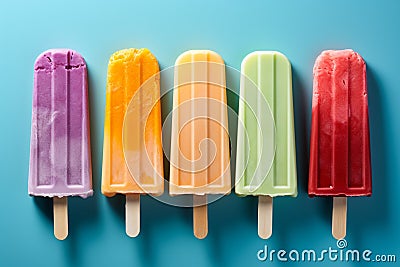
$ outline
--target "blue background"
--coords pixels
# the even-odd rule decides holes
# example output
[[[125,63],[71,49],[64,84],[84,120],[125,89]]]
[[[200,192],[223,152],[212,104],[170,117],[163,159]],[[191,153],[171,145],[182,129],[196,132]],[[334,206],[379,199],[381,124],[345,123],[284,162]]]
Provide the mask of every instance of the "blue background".
[[[367,62],[368,74],[373,179],[373,197],[350,198],[348,205],[348,248],[372,250],[374,254],[395,254],[400,262],[400,219],[399,212],[400,164],[399,117],[400,1],[350,1],[346,0],[326,1],[303,0],[299,1],[242,1],[241,5],[230,1],[111,1],[107,4],[97,1],[13,1],[0,2],[0,48],[2,60],[0,67],[1,92],[0,117],[0,164],[1,168],[0,205],[0,266],[262,266],[293,266],[294,263],[258,262],[256,252],[266,244],[272,249],[315,249],[336,248],[336,242],[331,235],[331,199],[317,198],[311,199],[307,196],[308,154],[311,112],[312,70],[314,60],[322,50],[352,48],[361,54]],[[204,240],[197,240],[192,233],[192,209],[171,207],[148,197],[142,197],[142,227],[140,236],[134,239],[128,238],[124,231],[124,197],[105,198],[100,192],[103,128],[106,77],[108,57],[115,51],[127,47],[148,47],[158,58],[161,68],[172,66],[178,54],[191,49],[211,49],[221,54],[226,64],[239,69],[241,61],[247,54],[255,50],[278,50],[286,54],[292,63],[295,113],[299,194],[297,198],[281,197],[274,201],[274,234],[267,242],[257,237],[257,200],[251,197],[239,198],[233,193],[209,206],[209,236]],[[72,198],[69,202],[70,233],[66,241],[60,242],[53,237],[52,203],[49,199],[28,197],[27,191],[33,74],[33,61],[44,49],[66,47],[79,51],[88,62],[89,76],[94,197],[88,199]],[[358,266],[362,264],[325,262],[326,266]],[[228,82],[238,85],[238,81],[228,78]]]

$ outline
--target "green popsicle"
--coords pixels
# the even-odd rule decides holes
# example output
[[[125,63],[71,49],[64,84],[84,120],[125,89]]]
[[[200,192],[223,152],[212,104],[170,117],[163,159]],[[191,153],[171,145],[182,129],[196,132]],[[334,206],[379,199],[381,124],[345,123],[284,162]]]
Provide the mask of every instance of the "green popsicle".
[[[259,196],[259,236],[267,239],[272,233],[272,197],[289,195],[295,197],[297,193],[297,183],[294,123],[292,92],[291,65],[287,58],[281,53],[272,51],[259,51],[248,54],[242,62],[241,69],[242,75],[241,79],[239,109],[239,119],[236,168],[236,184],[235,191],[238,195],[245,196],[250,195]]]

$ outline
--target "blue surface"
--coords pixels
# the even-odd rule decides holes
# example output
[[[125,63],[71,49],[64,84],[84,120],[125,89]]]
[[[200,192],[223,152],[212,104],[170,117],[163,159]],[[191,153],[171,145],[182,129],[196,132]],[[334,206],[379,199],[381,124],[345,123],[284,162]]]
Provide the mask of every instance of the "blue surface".
[[[397,254],[397,264],[378,264],[382,266],[397,266],[400,259],[399,201],[400,173],[399,73],[400,45],[400,1],[312,1],[242,1],[241,5],[228,1],[164,1],[108,1],[107,5],[99,1],[15,1],[0,2],[0,24],[2,60],[0,67],[1,92],[0,119],[1,130],[0,147],[1,184],[0,189],[0,266],[258,266],[293,266],[298,264],[273,261],[259,262],[255,254],[266,245],[271,249],[315,249],[336,248],[336,242],[330,235],[331,200],[320,198],[309,199],[306,193],[312,84],[312,66],[317,55],[324,49],[352,48],[361,54],[367,62],[368,72],[373,180],[373,197],[350,198],[348,206],[348,248],[372,250],[374,254]],[[232,193],[209,206],[209,236],[204,240],[196,240],[192,233],[191,209],[170,207],[147,197],[142,198],[142,230],[139,238],[131,239],[124,234],[124,197],[108,199],[100,193],[101,166],[106,75],[108,58],[116,50],[128,47],[148,47],[158,58],[161,68],[171,66],[179,54],[187,50],[200,48],[211,49],[221,54],[228,65],[238,69],[245,55],[255,50],[278,50],[287,55],[293,65],[293,74],[299,192],[298,198],[277,198],[274,203],[274,234],[267,242],[257,237],[257,203],[255,198],[239,198]],[[50,199],[32,198],[27,195],[33,68],[34,59],[44,50],[58,47],[67,47],[79,51],[87,61],[89,70],[94,190],[95,196],[86,200],[75,198],[69,201],[70,234],[67,240],[60,242],[53,237],[52,206]],[[366,264],[330,262],[325,260],[324,266],[361,266]],[[238,81],[228,78],[228,83],[239,85]]]

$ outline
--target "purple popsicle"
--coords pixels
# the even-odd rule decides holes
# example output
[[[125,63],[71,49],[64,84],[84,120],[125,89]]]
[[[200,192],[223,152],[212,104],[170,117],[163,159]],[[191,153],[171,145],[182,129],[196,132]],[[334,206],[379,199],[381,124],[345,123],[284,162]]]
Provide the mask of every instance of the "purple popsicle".
[[[87,82],[87,70],[85,61],[77,52],[67,49],[52,49],[41,54],[37,59],[34,66],[34,86],[33,95],[30,164],[28,190],[30,195],[37,196],[54,197],[55,208],[57,203],[69,196],[80,196],[85,198],[93,194],[92,188],[89,120]]]

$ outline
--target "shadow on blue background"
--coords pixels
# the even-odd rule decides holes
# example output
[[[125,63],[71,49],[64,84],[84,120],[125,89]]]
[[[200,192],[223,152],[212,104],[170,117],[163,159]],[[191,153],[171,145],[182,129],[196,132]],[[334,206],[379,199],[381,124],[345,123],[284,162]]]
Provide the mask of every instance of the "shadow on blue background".
[[[384,123],[385,121],[383,110],[382,87],[378,84],[382,84],[373,66],[369,66],[367,60],[367,72],[368,94],[370,125],[371,153],[373,184],[372,197],[350,198],[348,206],[348,226],[351,230],[351,241],[355,247],[365,247],[364,241],[370,230],[374,228],[377,230],[387,228],[390,224],[391,216],[388,209],[389,203],[389,187],[388,180],[383,178],[387,176],[387,171],[389,167],[387,163],[390,156],[385,127]]]

